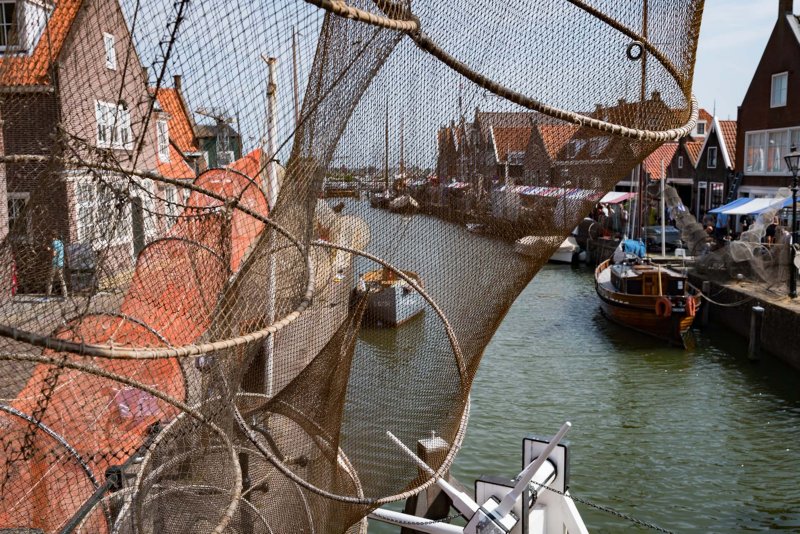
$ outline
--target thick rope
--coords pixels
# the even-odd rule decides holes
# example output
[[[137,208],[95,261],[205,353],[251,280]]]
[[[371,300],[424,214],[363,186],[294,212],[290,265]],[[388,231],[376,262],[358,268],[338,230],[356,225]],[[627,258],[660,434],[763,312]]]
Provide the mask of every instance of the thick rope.
[[[345,18],[388,29],[406,32],[414,32],[419,30],[419,21],[415,19],[407,20],[398,20],[377,15],[348,5],[343,0],[304,0],[308,3]]]

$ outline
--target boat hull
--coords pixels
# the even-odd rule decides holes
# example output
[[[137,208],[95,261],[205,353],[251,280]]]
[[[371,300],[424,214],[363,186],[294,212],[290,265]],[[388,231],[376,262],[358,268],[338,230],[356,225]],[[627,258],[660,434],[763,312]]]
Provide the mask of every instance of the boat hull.
[[[369,291],[367,304],[362,322],[367,325],[382,327],[396,327],[406,322],[419,314],[424,310],[426,302],[420,293],[413,289],[411,285],[401,278],[392,276],[390,280],[386,279],[383,271],[370,271],[362,276],[357,291],[362,293]],[[417,274],[410,271],[404,271],[405,275],[414,280],[417,284],[421,284]]]
[[[658,295],[636,295],[615,291],[608,283],[604,283],[599,275],[603,269],[608,267],[608,262],[604,262],[597,270],[596,281],[596,291],[600,299],[601,312],[610,320],[620,325],[685,348],[685,336],[692,326],[700,304],[699,299],[688,295],[670,296],[677,304],[672,307],[669,314],[657,313],[658,301],[664,298]],[[695,306],[693,310],[688,310],[687,299],[694,299]]]

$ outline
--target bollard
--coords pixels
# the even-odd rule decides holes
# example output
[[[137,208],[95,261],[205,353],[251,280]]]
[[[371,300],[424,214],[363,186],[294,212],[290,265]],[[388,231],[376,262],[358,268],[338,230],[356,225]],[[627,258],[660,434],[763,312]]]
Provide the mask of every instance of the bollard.
[[[748,353],[748,358],[752,361],[758,361],[761,356],[761,335],[763,320],[765,309],[759,305],[752,307],[751,317],[750,334]]]
[[[433,485],[407,500],[404,509],[405,513],[428,519],[444,519],[449,515],[452,503],[450,498],[437,485]],[[417,441],[417,456],[430,466],[439,466],[444,460],[449,450],[449,445],[443,438],[432,435],[430,438]],[[401,534],[417,534],[419,531],[408,528],[401,528]],[[444,478],[452,483],[448,472]]]
[[[704,327],[708,326],[709,322],[710,301],[706,298],[701,308],[701,326]],[[710,294],[711,290],[711,281],[703,281],[701,289],[703,296]]]

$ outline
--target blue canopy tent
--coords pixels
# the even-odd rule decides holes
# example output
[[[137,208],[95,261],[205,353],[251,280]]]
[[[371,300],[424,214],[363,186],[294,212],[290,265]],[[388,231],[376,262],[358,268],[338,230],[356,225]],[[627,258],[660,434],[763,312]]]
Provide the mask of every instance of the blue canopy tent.
[[[791,198],[782,199],[768,198],[741,198],[732,202],[709,211],[709,213],[715,214],[734,215],[751,215],[760,214],[769,211],[773,211],[783,209],[791,206],[792,202]]]

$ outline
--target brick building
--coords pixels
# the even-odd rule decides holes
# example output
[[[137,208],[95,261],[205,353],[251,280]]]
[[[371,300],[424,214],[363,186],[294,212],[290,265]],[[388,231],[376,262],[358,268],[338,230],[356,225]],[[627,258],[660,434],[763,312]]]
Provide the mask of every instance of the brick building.
[[[166,210],[157,197],[158,190],[154,182],[107,170],[97,170],[92,164],[142,171],[159,171],[157,124],[168,117],[156,104],[147,88],[147,74],[138,57],[120,5],[114,0],[59,0],[53,3],[30,0],[17,0],[10,11],[15,31],[4,30],[5,46],[0,46],[0,109],[3,155],[26,158],[32,156],[41,158],[6,163],[0,172],[5,178],[3,210],[0,220],[8,219],[1,231],[9,231],[23,290],[41,290],[48,260],[45,247],[55,231],[68,245],[80,244],[115,260],[113,265],[105,265],[106,273],[129,268],[136,253],[165,228],[161,215]]]

